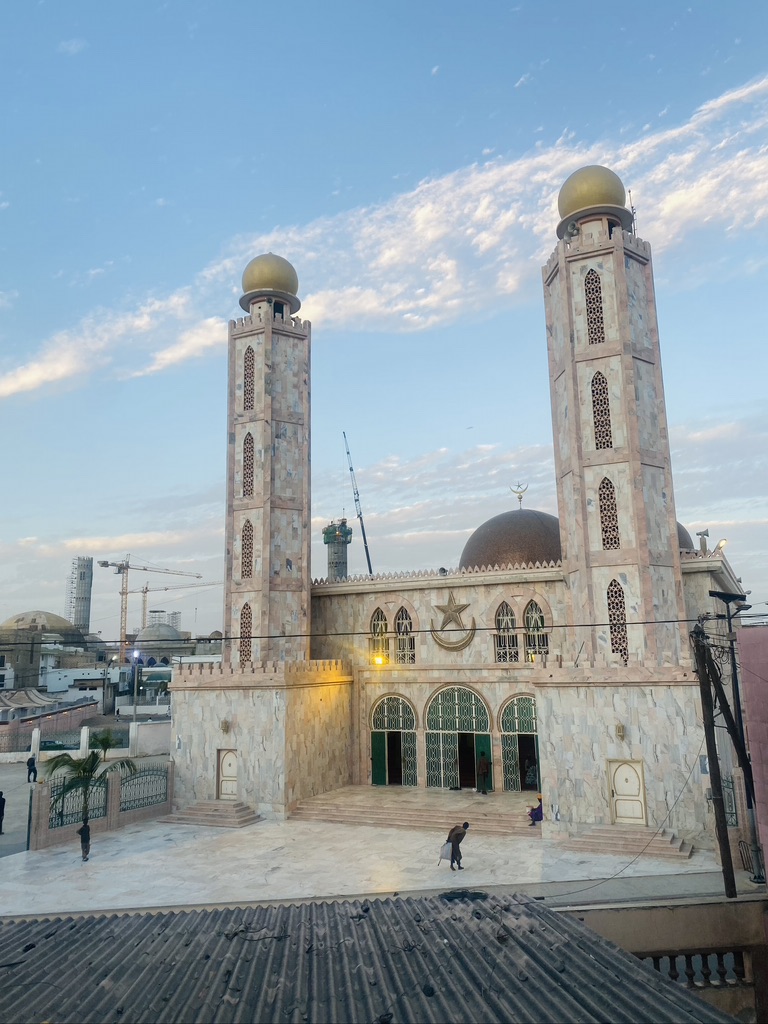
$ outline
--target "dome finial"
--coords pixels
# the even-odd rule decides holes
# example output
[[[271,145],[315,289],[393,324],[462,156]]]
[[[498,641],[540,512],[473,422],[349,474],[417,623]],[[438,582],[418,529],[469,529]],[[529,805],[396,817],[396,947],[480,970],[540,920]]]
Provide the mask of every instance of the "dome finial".
[[[616,173],[603,165],[590,165],[578,169],[568,177],[561,188],[558,198],[558,207],[561,220],[556,233],[560,239],[572,233],[569,229],[587,215],[607,213],[620,223],[624,230],[632,230],[632,213],[625,207],[626,195],[625,187]]]
[[[297,296],[299,284],[295,269],[286,259],[270,252],[256,257],[249,262],[244,271],[242,279],[243,295],[239,303],[245,311],[249,311],[251,302],[257,298],[276,298],[287,302],[292,314],[297,312],[301,304]]]
[[[519,508],[522,509],[523,494],[528,490],[528,485],[522,486],[519,481],[514,487],[510,486],[510,490],[517,496],[519,503]]]

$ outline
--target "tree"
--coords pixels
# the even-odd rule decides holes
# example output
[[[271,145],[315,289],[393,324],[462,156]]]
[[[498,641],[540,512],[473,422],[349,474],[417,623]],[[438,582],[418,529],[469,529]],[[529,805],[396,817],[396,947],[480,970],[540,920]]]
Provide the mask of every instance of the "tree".
[[[94,733],[91,739],[91,747],[102,750],[103,759],[106,763],[108,751],[113,748],[117,747],[120,741],[120,737],[107,728],[102,733]]]
[[[60,771],[64,774],[64,782],[61,793],[56,797],[56,802],[62,802],[69,793],[78,791],[82,792],[82,817],[84,822],[88,817],[89,800],[93,789],[107,773],[118,772],[131,775],[136,773],[137,767],[132,759],[124,758],[102,767],[101,757],[98,750],[93,750],[85,758],[73,757],[68,753],[59,754],[46,763],[46,774],[50,778]]]

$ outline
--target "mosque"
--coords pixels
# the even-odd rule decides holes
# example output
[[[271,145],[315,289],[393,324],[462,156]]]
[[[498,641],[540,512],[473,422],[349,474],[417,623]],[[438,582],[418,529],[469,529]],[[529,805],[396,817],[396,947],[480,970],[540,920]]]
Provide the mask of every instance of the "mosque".
[[[495,790],[542,790],[546,835],[596,825],[667,825],[683,838],[711,846],[712,827],[698,688],[687,637],[697,615],[715,610],[709,590],[744,592],[721,550],[696,549],[687,530],[676,521],[650,245],[636,236],[622,181],[608,168],[590,165],[571,174],[560,190],[556,248],[542,270],[559,518],[521,507],[490,519],[472,533],[454,570],[349,579],[337,571],[314,583],[310,577],[310,324],[299,317],[298,276],[288,261],[269,253],[251,260],[243,275],[242,317],[229,325],[225,637],[222,665],[184,666],[172,682],[177,806],[210,799],[241,800],[265,816],[286,816],[305,798],[347,785],[475,788],[478,757],[488,755]]]

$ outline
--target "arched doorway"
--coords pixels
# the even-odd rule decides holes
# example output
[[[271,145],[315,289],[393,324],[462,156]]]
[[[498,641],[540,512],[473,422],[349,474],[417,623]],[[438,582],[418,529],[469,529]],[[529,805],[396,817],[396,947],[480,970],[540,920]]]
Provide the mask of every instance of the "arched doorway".
[[[492,765],[489,713],[483,701],[472,691],[464,687],[448,687],[438,692],[428,704],[425,717],[426,735],[427,786],[452,789],[476,787],[476,766],[483,752]],[[493,788],[492,771],[488,778],[488,790]]]
[[[536,706],[535,697],[522,695],[513,698],[503,707],[500,717],[504,789],[508,791],[539,790],[540,784]]]
[[[387,696],[378,701],[373,710],[371,740],[372,785],[417,786],[416,719],[414,710],[404,698],[397,696]]]

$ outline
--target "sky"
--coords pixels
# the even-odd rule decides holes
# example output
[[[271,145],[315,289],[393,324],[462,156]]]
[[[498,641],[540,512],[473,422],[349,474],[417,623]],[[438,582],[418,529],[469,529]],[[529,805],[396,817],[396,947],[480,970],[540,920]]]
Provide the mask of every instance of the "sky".
[[[174,0],[115,5],[98,0],[7,0],[0,8],[0,428],[3,485],[0,521],[0,620],[33,607],[62,614],[70,560],[82,554],[223,578],[227,320],[238,315],[242,269],[259,252],[277,251],[297,268],[303,316],[312,321],[312,575],[326,576],[321,527],[345,514],[354,528],[349,572],[366,571],[342,434],[349,440],[375,573],[455,566],[472,530],[517,502],[509,487],[527,484],[524,505],[557,514],[541,268],[556,244],[558,188],[574,169],[593,162],[611,166],[631,191],[638,234],[652,244],[677,515],[691,532],[710,529],[710,547],[727,538],[726,553],[757,608],[768,599],[768,503],[765,292],[768,261],[768,6],[740,0],[724,4],[650,0],[640,8],[595,0],[590,4],[489,1],[475,8],[450,0],[379,3]],[[182,627],[203,635],[222,626],[222,587],[151,592],[150,607],[182,612]],[[95,568],[91,628],[113,641],[119,633],[119,578],[109,569]],[[130,589],[188,584],[177,576],[133,572]],[[140,595],[131,596],[129,628],[140,623]]]

